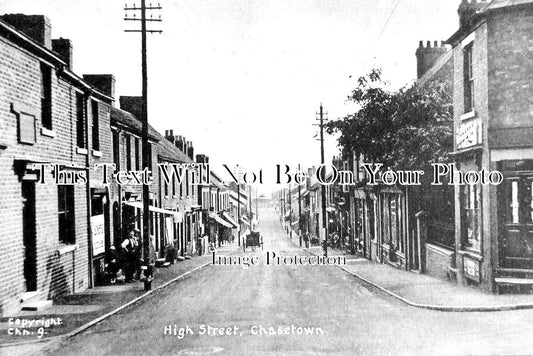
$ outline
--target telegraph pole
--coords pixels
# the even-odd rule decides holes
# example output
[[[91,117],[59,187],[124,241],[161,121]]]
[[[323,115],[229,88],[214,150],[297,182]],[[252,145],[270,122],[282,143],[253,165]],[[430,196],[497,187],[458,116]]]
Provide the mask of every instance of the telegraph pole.
[[[292,238],[292,192],[291,185],[289,182],[288,194],[289,192],[289,207],[290,211],[289,220],[289,236],[291,240]]]
[[[139,8],[134,4],[131,8],[126,4],[124,8],[126,12],[124,21],[141,21],[141,29],[126,29],[125,32],[141,32],[141,49],[142,71],[142,111],[141,115],[142,127],[142,164],[143,170],[152,170],[149,166],[148,133],[148,85],[147,62],[147,33],[162,33],[162,30],[148,30],[146,26],[147,22],[161,22],[161,16],[157,19],[146,19],[146,10],[161,10],[160,4],[154,6],[150,3],[148,7],[145,0],[141,0],[141,5]],[[153,273],[150,261],[150,225],[149,202],[149,185],[143,184],[142,189],[143,211],[143,257],[144,263],[143,268],[145,271],[145,290],[150,290]],[[127,18],[128,11],[133,12],[133,18]],[[141,18],[136,18],[137,11],[140,11]]]
[[[325,234],[324,247],[324,254],[327,258],[327,251],[328,231],[327,222],[326,199],[326,187],[323,183],[321,186],[321,192],[322,214],[322,223]],[[321,152],[321,165],[324,165],[325,161],[324,152],[324,122],[329,120],[323,118],[326,113],[324,113],[322,103],[320,106],[320,111],[316,114],[320,117],[316,120],[319,121],[320,132]],[[326,173],[322,169],[323,173],[322,180],[325,181]]]
[[[302,185],[298,184],[298,203],[299,221],[299,242],[300,248],[302,245],[302,220],[301,207],[302,209],[301,202],[301,186]],[[300,171],[300,164],[298,164],[298,171]]]
[[[241,223],[240,218],[240,183],[237,183],[237,201],[238,205],[237,212],[239,229],[238,230],[238,245],[240,248],[241,243],[240,238]]]

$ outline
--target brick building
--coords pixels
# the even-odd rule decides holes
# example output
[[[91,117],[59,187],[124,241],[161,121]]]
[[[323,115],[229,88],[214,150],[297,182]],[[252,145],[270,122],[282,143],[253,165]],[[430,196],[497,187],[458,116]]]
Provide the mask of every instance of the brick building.
[[[492,291],[518,290],[533,283],[533,65],[529,59],[533,57],[533,1],[522,0],[468,1],[463,0],[459,8],[460,27],[448,41],[453,46],[454,76],[455,163],[460,172],[487,170],[500,170],[505,178],[500,185],[466,185],[455,187],[455,211],[456,275],[460,283],[476,285],[485,290]]]
[[[109,192],[101,183],[102,176],[88,167],[111,159],[110,108],[113,102],[112,76],[104,76],[81,78],[73,72],[71,41],[64,39],[52,40],[50,20],[43,16],[17,15],[2,15],[0,22],[0,177],[3,193],[0,202],[1,259],[4,263],[0,269],[0,314],[4,315],[19,310],[21,301],[27,302],[30,298],[44,300],[66,293],[76,292],[92,286],[94,279],[93,259],[103,254],[103,244],[112,238],[109,216]],[[50,164],[58,164],[55,173]]]

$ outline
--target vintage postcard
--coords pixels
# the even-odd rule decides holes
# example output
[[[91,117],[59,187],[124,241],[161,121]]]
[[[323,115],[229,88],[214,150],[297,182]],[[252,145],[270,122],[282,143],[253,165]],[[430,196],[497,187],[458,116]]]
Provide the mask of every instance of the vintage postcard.
[[[533,97],[533,0],[124,0],[1,0],[0,11],[0,354],[14,355],[533,355]]]

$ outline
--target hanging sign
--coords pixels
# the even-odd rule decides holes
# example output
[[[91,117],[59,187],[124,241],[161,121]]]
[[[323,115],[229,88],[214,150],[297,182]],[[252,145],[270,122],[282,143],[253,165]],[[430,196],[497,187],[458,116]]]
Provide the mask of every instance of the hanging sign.
[[[91,216],[91,221],[92,243],[93,252],[93,256],[95,256],[105,252],[105,224],[104,215]]]

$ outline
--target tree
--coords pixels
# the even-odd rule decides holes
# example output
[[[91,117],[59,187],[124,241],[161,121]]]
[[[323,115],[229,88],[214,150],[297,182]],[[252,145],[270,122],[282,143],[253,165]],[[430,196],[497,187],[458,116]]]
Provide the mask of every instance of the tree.
[[[369,74],[358,79],[357,86],[347,99],[357,104],[358,110],[352,114],[327,124],[328,133],[340,133],[338,143],[344,155],[352,153],[364,155],[365,161],[380,163],[393,169],[426,170],[432,162],[449,162],[449,154],[453,148],[453,127],[451,91],[445,84],[436,82],[423,86],[414,84],[394,92],[386,89],[387,83],[382,78],[382,70],[374,69]]]

